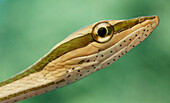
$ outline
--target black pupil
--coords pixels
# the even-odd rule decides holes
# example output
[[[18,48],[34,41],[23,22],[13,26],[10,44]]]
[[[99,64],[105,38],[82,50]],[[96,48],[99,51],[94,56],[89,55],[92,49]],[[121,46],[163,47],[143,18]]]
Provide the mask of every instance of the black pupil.
[[[105,37],[107,33],[107,32],[106,28],[102,27],[99,29],[98,30],[98,35],[101,37]]]

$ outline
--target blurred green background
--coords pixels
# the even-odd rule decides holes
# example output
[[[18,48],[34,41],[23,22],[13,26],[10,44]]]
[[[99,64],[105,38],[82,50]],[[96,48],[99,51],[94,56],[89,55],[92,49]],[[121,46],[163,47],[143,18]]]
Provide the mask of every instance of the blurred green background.
[[[101,20],[110,19],[127,19],[139,16],[158,15],[160,19],[160,23],[156,30],[142,43],[110,66],[91,75],[77,82],[63,88],[35,97],[18,102],[19,103],[170,103],[170,25],[170,0],[86,0],[82,1],[78,0],[0,0],[0,81],[8,78],[20,72],[35,62],[49,51],[53,46],[73,32],[85,26]]]

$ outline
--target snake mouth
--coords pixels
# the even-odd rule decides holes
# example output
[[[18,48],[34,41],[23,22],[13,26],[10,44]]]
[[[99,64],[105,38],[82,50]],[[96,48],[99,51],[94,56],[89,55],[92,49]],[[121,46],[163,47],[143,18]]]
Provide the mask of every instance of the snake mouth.
[[[135,47],[136,46],[151,34],[152,31],[158,26],[159,20],[158,16],[150,16],[150,18],[152,17],[153,19],[150,19],[143,22],[137,25],[132,28],[131,28],[133,32],[129,34],[124,38],[120,41],[126,41],[128,42],[126,46],[125,44],[125,46]]]
[[[109,65],[110,65],[118,59],[124,55],[139,44],[146,38],[147,38],[154,29],[158,26],[159,20],[157,16],[155,16],[154,19],[144,21],[143,23],[138,24],[135,26],[127,30],[122,32],[122,36],[125,33],[126,36],[123,38],[118,42],[114,45],[103,51],[99,53],[99,55],[103,55],[106,57],[102,59],[99,58],[101,66],[102,65],[100,69],[107,67]],[[120,33],[119,35],[121,35]]]
[[[151,34],[152,31],[158,26],[159,20],[158,16],[148,16],[146,17],[142,17],[138,20],[140,21],[140,19],[144,19],[144,21],[135,25],[132,27],[128,29],[121,32],[122,33],[115,34],[115,41],[116,39],[116,38],[120,39],[119,41],[115,43],[115,45],[119,45],[118,49],[117,50],[118,52],[120,48],[121,50],[121,47],[125,47],[130,45],[130,46],[134,47],[136,46]],[[151,18],[152,19],[147,19],[147,18]],[[133,20],[132,18],[131,20]]]
[[[92,45],[97,46],[95,47],[102,49],[100,50],[104,50],[111,47],[111,46],[115,45],[125,38],[126,37],[130,35],[135,31],[139,31],[138,30],[145,27],[150,24],[151,26],[149,27],[152,27],[146,30],[150,30],[149,29],[151,30],[147,32],[150,33],[155,29],[158,24],[159,20],[157,16],[147,16],[145,17],[140,17],[127,20],[111,20],[107,21],[108,23],[112,25],[114,29],[114,33],[112,37],[108,42],[104,43],[92,43]],[[127,44],[127,42],[131,42],[135,37],[132,37],[130,40],[125,43],[126,46]],[[138,32],[137,36],[139,34]]]

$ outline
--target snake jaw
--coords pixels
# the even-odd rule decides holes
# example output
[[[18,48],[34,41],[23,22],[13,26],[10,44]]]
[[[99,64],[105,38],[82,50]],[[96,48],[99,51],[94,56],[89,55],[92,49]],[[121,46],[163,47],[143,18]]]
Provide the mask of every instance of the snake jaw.
[[[118,34],[115,34],[115,37],[112,38],[112,40],[107,43],[105,44],[99,44],[99,45],[95,43],[93,44],[96,48],[97,47],[102,50],[102,51],[98,53],[99,58],[96,60],[100,61],[100,65],[102,65],[100,69],[104,68],[110,65],[118,59],[124,55],[133,48],[137,46],[139,44],[150,35],[151,32],[158,26],[159,20],[157,16],[155,16],[154,19],[148,20],[133,27],[122,32]],[[119,41],[114,44],[113,44],[115,39],[116,40],[118,38],[122,38]],[[109,47],[108,46],[109,45],[110,45],[111,44],[113,45]],[[109,48],[105,49],[107,47]],[[111,43],[109,44],[109,42]]]

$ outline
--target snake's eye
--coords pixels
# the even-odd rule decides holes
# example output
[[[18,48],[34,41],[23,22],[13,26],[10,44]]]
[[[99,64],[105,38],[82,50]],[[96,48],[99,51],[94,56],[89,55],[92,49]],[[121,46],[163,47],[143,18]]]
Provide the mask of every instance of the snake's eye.
[[[114,32],[113,28],[114,27],[110,24],[106,22],[102,22],[97,24],[93,27],[92,34],[92,35],[95,41],[96,40],[98,42],[103,43],[108,41],[112,38],[113,34],[113,30]]]

